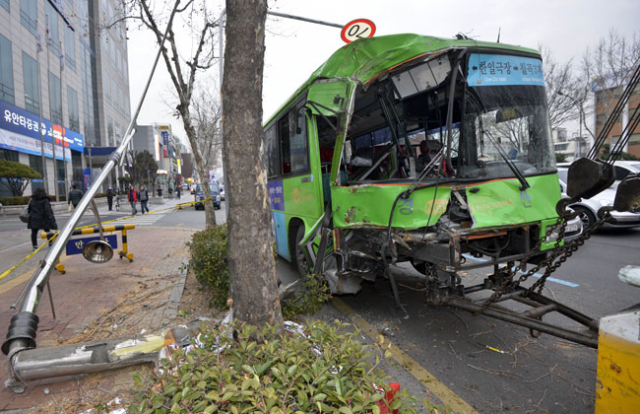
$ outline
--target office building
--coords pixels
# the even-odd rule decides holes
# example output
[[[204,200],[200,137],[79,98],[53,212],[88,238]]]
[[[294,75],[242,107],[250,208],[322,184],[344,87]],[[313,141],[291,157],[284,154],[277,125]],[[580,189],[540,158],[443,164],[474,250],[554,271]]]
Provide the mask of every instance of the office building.
[[[34,180],[24,195],[30,195],[34,187],[45,186],[50,194],[65,194],[72,183],[80,184],[86,188],[97,175],[115,146],[121,141],[130,119],[129,87],[126,30],[124,22],[115,23],[120,17],[116,0],[0,0],[0,158],[23,163],[45,175],[47,180]],[[0,184],[0,196],[8,196],[6,187]],[[115,172],[107,185],[118,178]],[[44,167],[41,148],[44,143]],[[54,167],[53,152],[57,161]],[[42,143],[39,130],[43,131]]]

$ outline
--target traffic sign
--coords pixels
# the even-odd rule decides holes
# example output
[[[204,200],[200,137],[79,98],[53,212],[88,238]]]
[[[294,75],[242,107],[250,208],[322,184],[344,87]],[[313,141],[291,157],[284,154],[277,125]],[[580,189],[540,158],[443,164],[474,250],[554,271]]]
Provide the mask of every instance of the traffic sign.
[[[358,39],[363,38],[371,37],[375,34],[376,28],[375,24],[371,20],[365,19],[356,19],[346,24],[343,28],[341,32],[341,37],[344,42],[350,43]]]
[[[89,237],[85,238],[71,239],[67,242],[66,249],[66,253],[69,257],[69,255],[81,254],[85,245],[91,241],[100,240],[99,236],[95,237]],[[106,235],[105,239],[113,249],[117,249],[118,244],[117,241],[117,235]]]

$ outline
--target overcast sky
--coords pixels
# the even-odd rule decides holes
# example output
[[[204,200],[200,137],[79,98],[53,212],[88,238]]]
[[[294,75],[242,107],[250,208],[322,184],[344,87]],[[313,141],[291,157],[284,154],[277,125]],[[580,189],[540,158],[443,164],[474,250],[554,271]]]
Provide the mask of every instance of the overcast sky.
[[[578,62],[587,47],[594,45],[614,27],[621,35],[630,36],[636,31],[640,34],[640,0],[457,0],[370,0],[365,2],[351,0],[270,0],[269,10],[340,24],[359,18],[371,19],[377,26],[376,35],[412,33],[442,37],[452,37],[461,32],[477,40],[495,41],[501,29],[501,42],[535,48],[542,45],[550,48],[558,61],[573,59]],[[270,16],[267,23],[266,49],[263,94],[264,119],[269,118],[309,75],[337,49],[344,45],[340,37],[340,29]],[[157,49],[153,39],[147,34],[132,27],[129,32],[129,64],[132,113],[139,100]],[[175,134],[187,140],[180,121],[172,117],[167,102],[171,100],[168,77],[163,64],[160,64],[138,120],[138,124],[171,123]],[[207,75],[207,87],[217,90],[217,65]],[[187,55],[192,46],[187,39],[181,46]],[[207,1],[219,11],[223,2]]]

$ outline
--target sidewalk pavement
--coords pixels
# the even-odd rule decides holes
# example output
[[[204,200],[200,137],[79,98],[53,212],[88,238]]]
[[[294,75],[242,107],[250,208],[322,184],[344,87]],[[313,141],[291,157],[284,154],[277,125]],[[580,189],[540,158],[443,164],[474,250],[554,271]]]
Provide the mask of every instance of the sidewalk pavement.
[[[185,275],[180,270],[181,265],[188,260],[188,249],[185,244],[193,232],[179,229],[138,228],[128,232],[129,251],[135,255],[133,262],[118,259],[117,255],[107,264],[95,264],[87,261],[80,255],[62,256],[61,259],[66,268],[66,275],[53,271],[50,277],[50,283],[57,319],[53,319],[48,294],[43,291],[37,311],[40,320],[36,340],[39,348],[140,334],[142,328],[148,333],[159,332],[170,326],[175,318],[184,287]],[[0,355],[0,410],[25,409],[48,403],[61,408],[65,399],[82,399],[93,392],[98,393],[131,387],[131,375],[88,375],[81,379],[62,380],[52,384],[29,384],[23,394],[16,394],[3,387],[8,375],[6,356]],[[4,337],[14,312],[9,309],[33,273],[35,262],[28,262],[16,272],[18,276],[0,281],[0,335]],[[121,248],[121,236],[117,243]],[[64,411],[59,408],[52,411]]]

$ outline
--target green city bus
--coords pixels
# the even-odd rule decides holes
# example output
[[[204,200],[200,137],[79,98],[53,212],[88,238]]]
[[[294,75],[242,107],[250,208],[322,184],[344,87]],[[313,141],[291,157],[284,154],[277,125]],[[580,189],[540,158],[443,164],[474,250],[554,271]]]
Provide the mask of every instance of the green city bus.
[[[312,270],[325,276],[333,293],[357,293],[362,281],[386,275],[389,263],[408,261],[429,279],[436,290],[457,293],[463,292],[464,270],[492,265],[497,272],[502,264],[540,262],[559,242],[557,204],[561,196],[552,149],[541,57],[537,50],[503,44],[476,41],[459,35],[455,40],[411,34],[399,34],[357,40],[334,52],[264,126],[270,201],[278,255],[295,264],[302,275]]]

